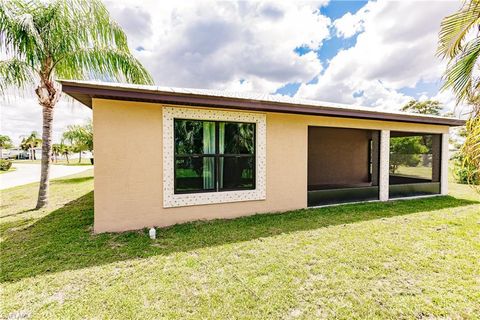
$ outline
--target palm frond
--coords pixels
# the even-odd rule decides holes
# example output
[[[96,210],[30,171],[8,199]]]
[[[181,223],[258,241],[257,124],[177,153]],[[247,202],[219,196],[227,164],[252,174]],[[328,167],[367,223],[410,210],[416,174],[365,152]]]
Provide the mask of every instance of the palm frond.
[[[470,42],[465,46],[457,59],[453,59],[449,64],[445,73],[444,79],[445,79],[442,89],[451,88],[455,94],[458,101],[466,101],[473,93],[474,89],[479,86],[478,79],[474,78],[475,67],[477,64],[480,57],[480,38],[476,38]]]
[[[153,84],[153,79],[139,61],[128,52],[122,50],[109,48],[95,48],[78,50],[67,55],[56,65],[56,76],[67,79],[95,79],[112,80],[120,82],[126,82],[140,84]]]
[[[118,24],[112,20],[107,9],[101,0],[53,0],[49,1],[35,0],[0,0],[0,48],[6,52],[8,57],[14,57],[16,64],[4,65],[3,87],[9,84],[16,85],[25,82],[31,74],[25,73],[27,65],[31,67],[31,73],[35,73],[45,81],[49,81],[55,76],[71,79],[101,79],[137,83],[153,83],[152,77],[134,57],[129,50],[126,36]],[[24,77],[20,76],[16,83],[12,77],[18,75],[20,71],[24,72]],[[7,75],[7,68],[14,71]]]
[[[466,130],[467,134],[466,139],[462,147],[461,152],[464,157],[462,165],[468,174],[467,179],[468,183],[475,187],[475,183],[480,176],[480,115],[477,115],[468,120],[466,126]],[[480,191],[480,186],[476,185],[477,190]]]
[[[34,18],[32,13],[36,5],[32,2],[13,0],[8,1],[0,0],[0,48],[9,55],[24,59],[29,65],[34,66],[42,58],[44,46],[42,38],[35,25]]]
[[[23,61],[15,58],[0,61],[0,92],[4,92],[6,88],[13,86],[15,87],[22,88],[29,84],[33,84],[35,77],[29,65]]]
[[[437,54],[443,58],[454,58],[462,49],[466,36],[474,27],[478,27],[480,20],[480,0],[471,0],[470,2],[466,2],[458,12],[444,18],[441,23],[441,28],[439,34],[439,43],[437,51]]]
[[[42,35],[48,45],[49,52],[54,56],[54,60],[59,59],[66,53],[82,49],[86,47],[111,47],[123,50],[128,51],[127,39],[125,34],[117,23],[111,19],[109,14],[106,8],[102,2],[98,0],[58,0],[51,3],[36,19],[42,31]]]

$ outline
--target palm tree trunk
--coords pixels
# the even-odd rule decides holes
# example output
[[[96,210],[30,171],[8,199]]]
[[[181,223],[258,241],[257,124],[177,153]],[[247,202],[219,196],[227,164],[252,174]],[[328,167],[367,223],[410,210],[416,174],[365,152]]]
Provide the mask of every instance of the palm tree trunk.
[[[49,187],[49,177],[51,161],[52,145],[52,133],[53,115],[54,107],[60,96],[60,90],[55,87],[54,81],[49,78],[50,74],[49,69],[52,65],[51,59],[48,59],[45,63],[40,74],[40,83],[36,90],[35,89],[40,104],[42,107],[43,116],[42,139],[42,148],[41,173],[38,198],[36,208],[39,209],[48,205]]]
[[[48,204],[49,187],[49,179],[51,159],[51,147],[52,137],[53,111],[53,106],[43,106],[43,122],[42,145],[41,172],[39,193],[36,208],[38,209],[43,207]]]

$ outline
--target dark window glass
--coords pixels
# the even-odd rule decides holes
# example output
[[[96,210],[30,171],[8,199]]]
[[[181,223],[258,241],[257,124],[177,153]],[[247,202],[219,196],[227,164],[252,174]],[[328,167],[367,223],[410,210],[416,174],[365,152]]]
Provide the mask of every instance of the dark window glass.
[[[175,163],[175,168],[176,190],[180,192],[185,192],[207,190],[215,190],[214,167],[214,157],[177,157]]]
[[[229,154],[254,154],[254,140],[255,125],[251,123],[219,123],[219,141],[220,153]],[[222,147],[222,131],[224,131],[224,135],[223,148]]]
[[[215,136],[215,122],[188,120],[175,120],[174,123],[175,149],[175,153],[179,155],[203,154],[207,153],[210,154],[214,154]]]
[[[219,188],[224,190],[239,189],[250,189],[254,187],[254,174],[255,162],[253,156],[224,156],[219,159]]]
[[[187,193],[194,192],[251,189],[255,189],[255,123],[222,122],[175,119],[174,124],[175,158],[175,193]]]

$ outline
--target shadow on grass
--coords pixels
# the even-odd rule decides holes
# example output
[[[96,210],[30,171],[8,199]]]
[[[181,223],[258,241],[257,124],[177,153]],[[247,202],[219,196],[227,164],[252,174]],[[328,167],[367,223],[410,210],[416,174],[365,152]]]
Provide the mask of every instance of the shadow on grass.
[[[355,204],[295,211],[279,214],[258,215],[230,220],[217,220],[206,222],[196,222],[173,226],[158,231],[158,239],[153,241],[148,238],[146,230],[131,232],[92,235],[93,217],[93,191],[59,208],[31,225],[13,230],[9,230],[1,244],[0,260],[2,268],[0,282],[16,281],[27,277],[68,270],[73,270],[136,258],[143,258],[156,255],[168,255],[175,252],[184,252],[200,248],[244,241],[286,233],[383,218],[469,205],[477,202],[449,197],[437,197],[385,203],[371,203]]]
[[[87,176],[85,177],[74,178],[58,179],[52,180],[54,184],[55,183],[70,184],[74,184],[84,182],[91,180],[95,179],[94,178],[93,176]]]

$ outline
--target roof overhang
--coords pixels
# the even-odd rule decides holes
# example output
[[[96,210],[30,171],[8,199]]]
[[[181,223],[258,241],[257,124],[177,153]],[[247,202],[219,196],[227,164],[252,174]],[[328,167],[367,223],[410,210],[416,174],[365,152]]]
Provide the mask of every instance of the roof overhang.
[[[148,102],[172,105],[178,105],[241,110],[283,113],[351,118],[403,122],[451,126],[461,126],[465,124],[464,120],[453,118],[403,113],[386,112],[344,107],[323,106],[318,104],[296,103],[264,100],[193,93],[178,92],[173,90],[158,90],[141,86],[114,85],[105,83],[96,83],[77,81],[60,80],[64,92],[76,100],[91,108],[93,98],[105,99]]]

